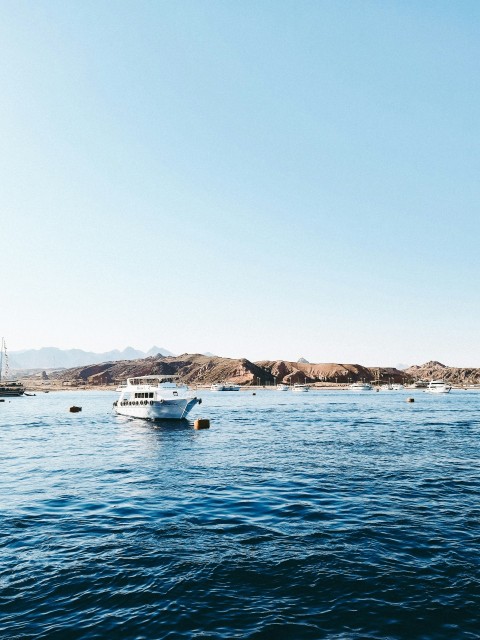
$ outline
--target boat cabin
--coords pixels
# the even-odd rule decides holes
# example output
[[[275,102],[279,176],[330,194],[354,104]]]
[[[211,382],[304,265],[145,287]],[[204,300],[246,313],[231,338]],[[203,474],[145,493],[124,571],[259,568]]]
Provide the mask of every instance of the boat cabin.
[[[127,379],[127,386],[139,386],[155,387],[161,384],[166,386],[177,387],[175,380],[178,379],[178,376],[172,375],[156,375],[154,376],[141,376]]]

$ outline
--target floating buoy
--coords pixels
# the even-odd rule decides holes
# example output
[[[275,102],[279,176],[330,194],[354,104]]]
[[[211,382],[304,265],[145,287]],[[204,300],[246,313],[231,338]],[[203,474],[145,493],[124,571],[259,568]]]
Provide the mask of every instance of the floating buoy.
[[[69,410],[70,412],[74,413],[82,411],[82,407],[75,406],[71,406]]]
[[[194,428],[197,430],[206,429],[210,428],[210,420],[208,419],[196,419],[194,422]]]
[[[254,391],[252,395],[255,396],[256,394]]]
[[[414,402],[414,398],[410,397],[406,399],[407,404],[408,403],[412,403]]]

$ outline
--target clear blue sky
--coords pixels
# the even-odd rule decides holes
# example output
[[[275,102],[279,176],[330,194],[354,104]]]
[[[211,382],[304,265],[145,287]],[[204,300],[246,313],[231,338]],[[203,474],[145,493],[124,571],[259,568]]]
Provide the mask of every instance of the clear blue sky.
[[[478,274],[480,265],[480,121],[480,2],[424,1],[150,1],[0,1],[0,198],[2,274],[0,328],[11,350],[47,346],[101,351],[130,345],[147,350],[154,343],[179,353],[208,351],[231,357],[298,359],[390,365],[438,359],[452,365],[480,366]]]

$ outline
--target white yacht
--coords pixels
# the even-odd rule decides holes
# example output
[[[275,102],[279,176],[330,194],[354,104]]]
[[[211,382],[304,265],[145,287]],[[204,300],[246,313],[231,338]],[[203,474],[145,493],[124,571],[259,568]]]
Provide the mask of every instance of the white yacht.
[[[226,383],[216,383],[211,385],[210,390],[213,391],[238,391],[240,390],[240,386],[238,385]]]
[[[175,381],[176,376],[169,376],[153,375],[151,376],[141,376],[127,379],[127,384],[120,391],[120,397],[113,405],[117,414],[137,418],[141,418],[153,420],[168,419],[184,419],[196,404],[201,404],[202,400],[191,395],[186,385],[178,385]]]
[[[361,382],[355,382],[349,385],[349,390],[354,391],[359,391],[361,392],[366,391],[370,391],[374,388],[369,383]]]
[[[428,383],[429,384],[427,380],[419,379],[420,380],[416,380],[413,384],[413,388],[424,388],[428,387]]]
[[[292,391],[297,392],[307,392],[310,390],[310,386],[305,384],[301,384],[295,383],[293,386]]]
[[[439,394],[440,393],[444,394],[450,392],[453,387],[442,380],[433,380],[429,382],[428,387],[424,390],[429,393],[435,393]]]
[[[279,391],[289,391],[290,388],[289,385],[283,383],[276,385],[276,390]]]
[[[402,390],[404,389],[404,386],[402,384],[398,383],[394,383],[391,385],[391,389],[395,391]]]

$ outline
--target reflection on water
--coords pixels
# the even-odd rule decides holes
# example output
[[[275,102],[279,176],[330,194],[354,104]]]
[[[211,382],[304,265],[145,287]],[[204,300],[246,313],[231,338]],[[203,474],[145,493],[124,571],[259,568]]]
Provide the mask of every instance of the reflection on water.
[[[116,394],[88,392],[39,394],[35,397],[14,399],[0,406],[0,638],[296,638],[478,638],[480,601],[479,558],[480,525],[478,460],[479,454],[480,394],[456,392],[438,398],[421,392],[356,394],[347,392],[278,393],[267,391],[203,394],[201,417],[211,418],[211,429],[196,432],[192,420],[151,422],[114,416],[110,410]],[[69,414],[71,404],[82,406],[82,413]],[[415,396],[415,404],[406,404],[407,395]]]

